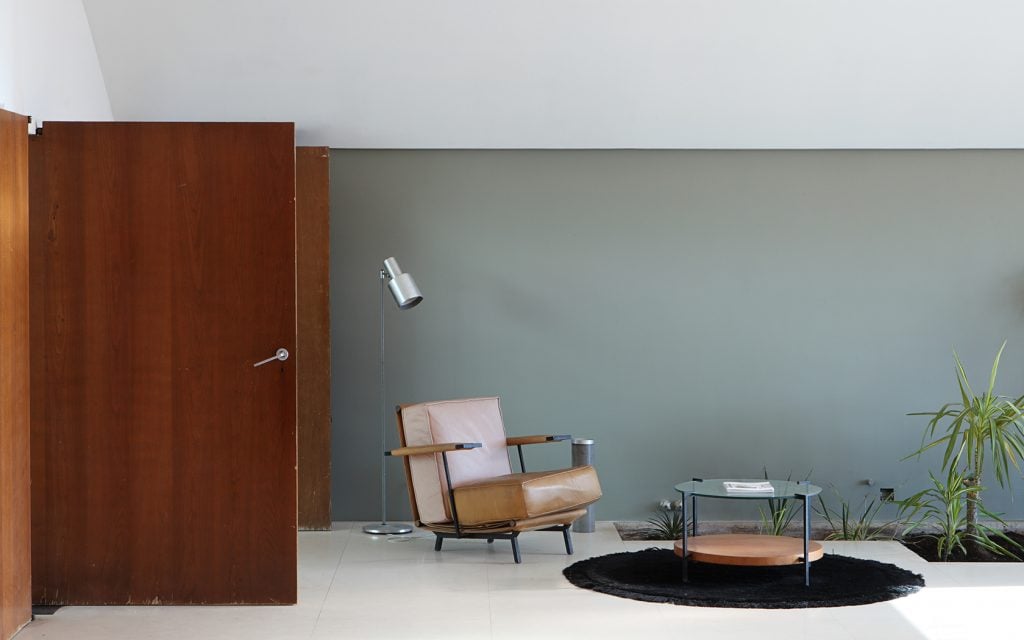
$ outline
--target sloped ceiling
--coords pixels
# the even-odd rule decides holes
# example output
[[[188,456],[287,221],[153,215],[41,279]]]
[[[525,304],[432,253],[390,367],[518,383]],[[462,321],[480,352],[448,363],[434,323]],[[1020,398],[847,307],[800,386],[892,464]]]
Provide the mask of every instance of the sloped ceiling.
[[[30,115],[36,124],[49,120],[107,120],[111,118],[111,108],[86,16],[81,0],[0,0],[0,107]]]
[[[362,148],[915,148],[1024,146],[1024,43],[1018,30],[1024,22],[1024,4],[1013,0],[537,0],[494,1],[479,0],[84,0],[115,117],[130,120],[285,120],[297,122],[300,143]]]

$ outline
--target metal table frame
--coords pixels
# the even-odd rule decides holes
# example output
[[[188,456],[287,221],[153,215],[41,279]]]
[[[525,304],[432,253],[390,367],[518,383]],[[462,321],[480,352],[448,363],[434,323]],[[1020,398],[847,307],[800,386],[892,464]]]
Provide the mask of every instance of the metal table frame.
[[[683,582],[688,582],[688,568],[689,560],[688,556],[687,507],[688,498],[692,505],[693,530],[692,536],[696,537],[698,533],[697,504],[697,496],[716,499],[735,499],[739,498],[748,499],[775,499],[781,497],[773,495],[756,495],[747,494],[732,496],[708,495],[701,495],[696,492],[680,491],[682,497],[680,506],[682,518],[682,572]],[[803,552],[804,578],[805,586],[810,587],[810,562],[808,554],[810,531],[810,499],[814,495],[797,494],[793,496],[781,496],[787,499],[798,499],[802,500],[803,526]],[[810,485],[809,480],[796,481],[796,483]],[[693,478],[693,482],[704,482],[702,478]]]

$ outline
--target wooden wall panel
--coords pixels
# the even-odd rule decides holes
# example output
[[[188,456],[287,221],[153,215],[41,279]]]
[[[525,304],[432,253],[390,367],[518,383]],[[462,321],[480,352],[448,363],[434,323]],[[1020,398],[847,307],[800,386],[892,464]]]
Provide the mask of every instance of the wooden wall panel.
[[[288,603],[296,600],[295,359],[252,367],[280,347],[295,352],[294,136],[291,124],[47,123],[31,146],[31,222],[33,366],[32,487],[33,594],[36,602],[50,604]]]
[[[0,638],[7,640],[31,619],[30,509],[29,394],[29,314],[28,197],[28,118],[0,110]]]
[[[297,374],[298,438],[298,521],[300,529],[327,530],[331,527],[330,463],[331,459],[331,396],[329,282],[329,149],[325,147],[301,147],[296,150],[296,199],[298,350]]]

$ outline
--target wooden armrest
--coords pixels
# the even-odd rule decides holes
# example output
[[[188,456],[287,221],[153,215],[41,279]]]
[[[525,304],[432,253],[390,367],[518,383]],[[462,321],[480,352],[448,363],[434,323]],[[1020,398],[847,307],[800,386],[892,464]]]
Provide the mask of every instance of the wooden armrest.
[[[569,435],[533,435],[527,436],[510,437],[506,439],[506,446],[516,446],[568,440],[572,437]]]
[[[482,443],[473,442],[467,443],[446,443],[430,445],[411,446],[403,447],[385,452],[385,456],[405,456],[433,454],[461,450],[473,449],[482,447]]]

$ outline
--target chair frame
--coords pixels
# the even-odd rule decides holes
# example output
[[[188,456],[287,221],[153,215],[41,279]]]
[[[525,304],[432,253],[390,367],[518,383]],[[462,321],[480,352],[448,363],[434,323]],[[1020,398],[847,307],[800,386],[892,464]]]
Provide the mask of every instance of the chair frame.
[[[383,452],[385,456],[402,457],[413,516],[416,526],[430,530],[436,535],[434,551],[441,551],[444,539],[484,539],[490,544],[497,540],[510,540],[515,564],[522,564],[522,558],[518,540],[521,530],[500,530],[488,531],[486,527],[466,527],[460,524],[456,507],[454,489],[451,482],[447,454],[456,451],[469,450],[482,447],[482,442],[447,443],[417,446],[407,446],[402,415],[402,408],[409,405],[397,405],[395,410],[401,444],[401,448]],[[445,475],[448,500],[453,524],[437,526],[422,523],[419,516],[408,457],[414,455],[424,455],[441,453]],[[571,435],[532,435],[534,436],[506,437],[506,447],[516,446],[522,474],[526,472],[523,450],[524,445],[566,441],[571,439]],[[535,531],[558,531],[562,533],[567,555],[574,555],[570,531],[571,523],[535,529]]]

